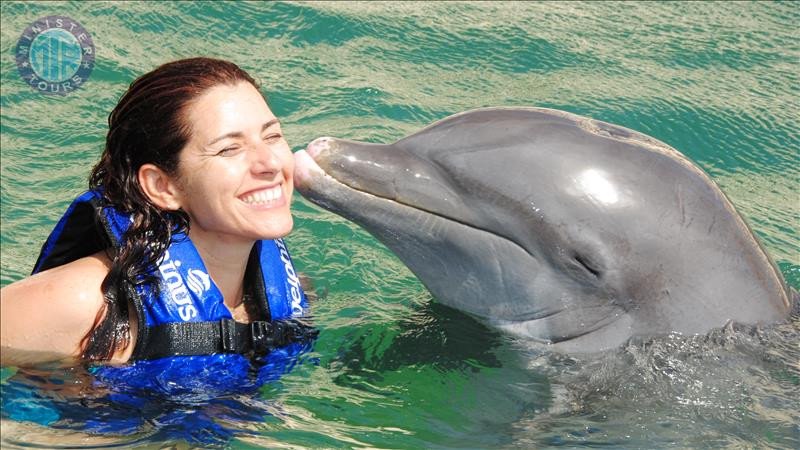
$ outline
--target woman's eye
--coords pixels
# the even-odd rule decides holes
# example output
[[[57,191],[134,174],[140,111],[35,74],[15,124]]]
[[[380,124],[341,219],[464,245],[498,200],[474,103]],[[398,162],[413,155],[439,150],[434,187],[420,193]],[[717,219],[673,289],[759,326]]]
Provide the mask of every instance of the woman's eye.
[[[278,133],[274,133],[276,134],[271,134],[264,137],[263,140],[266,142],[274,142],[282,138],[282,135]]]
[[[239,148],[238,146],[232,146],[224,148],[217,153],[218,156],[229,156],[235,153]]]

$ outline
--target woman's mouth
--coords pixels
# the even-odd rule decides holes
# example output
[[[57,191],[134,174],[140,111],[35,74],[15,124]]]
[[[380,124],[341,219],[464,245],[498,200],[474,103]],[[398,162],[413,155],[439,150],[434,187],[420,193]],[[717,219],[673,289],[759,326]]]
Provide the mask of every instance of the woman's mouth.
[[[249,205],[270,205],[280,203],[283,199],[283,190],[281,184],[268,188],[249,192],[239,197],[240,200]]]

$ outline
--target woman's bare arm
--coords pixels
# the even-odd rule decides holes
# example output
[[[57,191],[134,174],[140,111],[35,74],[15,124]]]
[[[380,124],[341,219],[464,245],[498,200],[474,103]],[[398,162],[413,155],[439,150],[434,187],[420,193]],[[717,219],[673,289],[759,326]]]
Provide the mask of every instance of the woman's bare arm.
[[[95,325],[99,315],[105,312],[101,283],[109,271],[109,261],[102,252],[26,278],[0,289],[0,365],[27,366],[51,362],[77,362],[81,353],[81,341]],[[127,360],[133,348],[132,342],[125,351],[115,355],[114,360]]]

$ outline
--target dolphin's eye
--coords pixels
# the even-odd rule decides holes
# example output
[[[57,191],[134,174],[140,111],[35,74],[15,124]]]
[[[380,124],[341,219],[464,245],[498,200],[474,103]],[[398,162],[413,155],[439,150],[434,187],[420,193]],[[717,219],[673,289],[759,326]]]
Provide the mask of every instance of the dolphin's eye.
[[[581,254],[576,253],[573,256],[574,261],[580,266],[595,277],[599,278],[601,276],[602,272],[592,260]]]

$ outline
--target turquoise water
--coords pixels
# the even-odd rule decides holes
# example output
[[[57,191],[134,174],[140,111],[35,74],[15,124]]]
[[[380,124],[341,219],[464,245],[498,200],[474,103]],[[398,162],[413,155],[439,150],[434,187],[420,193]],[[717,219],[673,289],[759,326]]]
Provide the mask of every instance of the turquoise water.
[[[752,226],[792,286],[800,289],[800,43],[800,6],[796,3],[222,3],[31,3],[2,3],[0,218],[0,284],[6,285],[29,274],[43,239],[73,196],[84,190],[89,169],[101,152],[108,113],[133,78],[167,60],[202,54],[234,60],[258,79],[295,150],[321,135],[388,143],[450,114],[481,106],[520,105],[556,108],[618,124],[646,133],[682,151],[714,178]],[[84,417],[109,406],[88,390],[92,376],[75,367],[27,374],[3,368],[2,388],[23,389],[30,399],[19,412],[3,404],[3,446],[61,447],[211,445],[236,448],[309,447],[452,448],[590,446],[646,448],[800,447],[800,324],[797,319],[770,330],[720,330],[707,337],[670,337],[627,347],[602,359],[578,359],[539,352],[485,328],[468,317],[437,304],[407,269],[386,249],[358,227],[295,196],[296,229],[288,240],[298,267],[314,280],[319,297],[313,312],[321,332],[313,350],[291,372],[251,393],[198,402],[168,402],[169,417],[205,412],[223,429],[179,437],[168,434],[164,411],[147,411],[148,423],[125,434],[92,432],[82,427]],[[12,56],[21,33],[35,18],[65,14],[90,31],[97,52],[90,81],[67,96],[43,96],[22,83]],[[63,406],[61,415],[42,406],[48,402]]]

